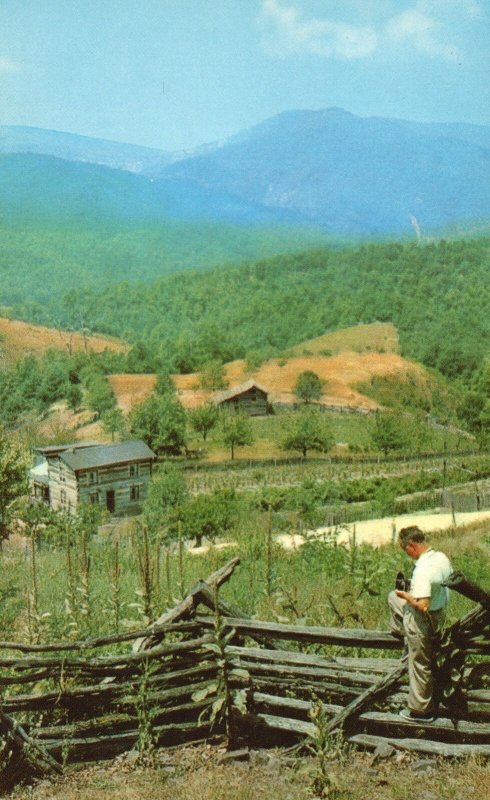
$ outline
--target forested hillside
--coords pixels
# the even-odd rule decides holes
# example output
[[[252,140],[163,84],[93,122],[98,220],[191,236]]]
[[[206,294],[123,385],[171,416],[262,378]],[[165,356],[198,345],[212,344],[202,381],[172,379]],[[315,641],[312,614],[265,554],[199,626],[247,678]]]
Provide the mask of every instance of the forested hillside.
[[[157,277],[188,269],[199,270],[226,263],[236,263],[273,255],[279,252],[301,251],[307,246],[324,242],[326,238],[319,233],[280,226],[246,227],[166,219],[163,223],[141,226],[92,220],[89,224],[54,225],[37,223],[8,225],[0,221],[0,305],[7,306],[32,300],[57,306],[59,296],[71,288],[90,287],[95,291],[121,281],[133,282],[151,280]],[[58,319],[49,313],[46,318],[52,324]]]
[[[66,326],[77,326],[81,317],[94,330],[122,336],[133,342],[146,342],[138,347],[143,359],[148,353],[150,370],[163,364],[176,371],[191,372],[213,357],[225,361],[249,355],[253,350],[267,356],[328,331],[360,322],[392,321],[399,330],[402,353],[437,368],[451,378],[468,375],[477,370],[489,351],[490,335],[489,239],[469,241],[440,242],[421,245],[396,243],[371,245],[345,250],[322,249],[198,273],[194,271],[164,277],[150,283],[121,283],[101,291],[74,289],[58,301],[18,306],[14,312],[34,321],[47,322],[55,316]]]

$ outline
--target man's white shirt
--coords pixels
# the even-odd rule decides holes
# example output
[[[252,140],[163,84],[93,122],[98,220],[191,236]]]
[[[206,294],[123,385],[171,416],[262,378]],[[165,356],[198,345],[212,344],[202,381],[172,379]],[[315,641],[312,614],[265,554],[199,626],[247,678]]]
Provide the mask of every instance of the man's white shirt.
[[[417,559],[411,579],[411,586],[410,593],[415,599],[426,598],[431,598],[429,611],[435,611],[440,610],[446,607],[449,596],[449,590],[440,584],[447,579],[453,570],[450,561],[444,553],[430,549],[425,552]]]

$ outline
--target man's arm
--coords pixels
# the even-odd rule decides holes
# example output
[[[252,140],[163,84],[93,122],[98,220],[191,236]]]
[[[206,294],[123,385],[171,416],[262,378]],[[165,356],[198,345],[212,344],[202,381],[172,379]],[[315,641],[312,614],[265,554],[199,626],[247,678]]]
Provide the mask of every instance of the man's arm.
[[[410,593],[401,590],[397,590],[396,595],[401,598],[406,600],[408,604],[417,610],[423,613],[427,613],[429,609],[430,603],[430,597],[418,598],[413,597]]]

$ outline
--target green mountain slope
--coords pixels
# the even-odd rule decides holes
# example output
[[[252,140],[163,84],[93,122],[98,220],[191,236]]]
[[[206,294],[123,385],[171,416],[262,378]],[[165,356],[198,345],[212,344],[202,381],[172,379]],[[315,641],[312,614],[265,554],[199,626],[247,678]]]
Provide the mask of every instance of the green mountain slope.
[[[238,266],[166,276],[148,284],[120,284],[101,291],[73,290],[59,302],[19,307],[16,312],[35,321],[48,322],[56,315],[67,325],[76,325],[81,317],[95,330],[122,336],[134,342],[140,340],[164,362],[182,371],[192,371],[211,358],[231,359],[244,356],[251,351],[276,352],[330,330],[362,322],[391,321],[399,330],[402,353],[438,368],[451,378],[476,370],[490,350],[490,287],[488,281],[490,265],[490,239],[471,241],[438,242],[420,246],[413,244],[382,244],[342,250],[319,250],[282,256]]]

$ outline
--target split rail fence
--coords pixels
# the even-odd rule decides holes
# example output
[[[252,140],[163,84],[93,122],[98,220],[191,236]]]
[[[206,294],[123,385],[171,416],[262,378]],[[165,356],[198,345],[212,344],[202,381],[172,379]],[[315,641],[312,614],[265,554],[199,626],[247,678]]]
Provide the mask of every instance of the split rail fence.
[[[240,560],[235,559],[196,585],[187,597],[145,630],[80,642],[57,642],[40,646],[0,641],[0,736],[4,745],[0,756],[0,792],[10,789],[18,783],[44,774],[61,773],[68,764],[108,759],[133,748],[151,744],[164,747],[227,736],[231,745],[267,746],[297,742],[316,733],[311,709],[322,703],[327,734],[337,731],[350,743],[371,750],[384,741],[399,749],[446,756],[490,755],[490,595],[455,575],[452,585],[477,603],[468,614],[444,632],[437,662],[440,715],[431,726],[419,726],[400,717],[397,711],[406,704],[406,658],[402,656],[400,640],[385,631],[313,627],[257,621],[226,605],[219,597],[218,589],[231,575]]]

